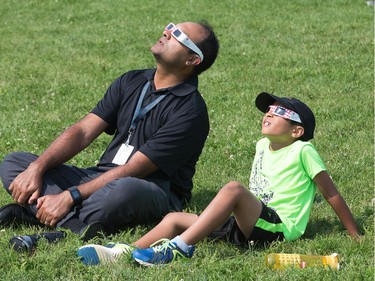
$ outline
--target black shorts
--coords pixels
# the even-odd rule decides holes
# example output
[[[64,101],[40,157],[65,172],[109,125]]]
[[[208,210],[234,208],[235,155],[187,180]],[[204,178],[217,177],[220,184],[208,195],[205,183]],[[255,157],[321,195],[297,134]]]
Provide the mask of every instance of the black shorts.
[[[227,241],[238,246],[245,246],[249,244],[256,244],[261,245],[268,244],[274,241],[279,240],[284,240],[284,236],[282,231],[276,231],[272,230],[273,227],[261,227],[268,225],[273,226],[278,225],[280,230],[282,224],[281,220],[277,214],[272,208],[268,207],[262,202],[262,210],[260,216],[258,220],[262,220],[262,226],[256,225],[251,233],[249,238],[246,238],[241,231],[237,224],[234,216],[231,216],[227,221],[208,236],[209,238],[214,239],[222,239]]]

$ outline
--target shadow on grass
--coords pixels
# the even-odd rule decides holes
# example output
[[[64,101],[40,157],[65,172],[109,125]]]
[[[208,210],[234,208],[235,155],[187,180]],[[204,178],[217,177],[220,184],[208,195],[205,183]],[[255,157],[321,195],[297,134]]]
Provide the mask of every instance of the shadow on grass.
[[[196,211],[200,213],[204,210],[213,199],[216,195],[219,190],[216,191],[208,189],[209,190],[201,190],[194,192],[193,196],[191,201],[186,207]]]
[[[346,230],[342,224],[336,216],[333,220],[329,220],[325,218],[314,219],[310,219],[303,237],[307,239],[314,239],[318,235],[327,235],[331,234],[335,232],[340,232]],[[373,220],[374,212],[374,208],[371,206],[363,206],[361,213],[354,217],[361,235],[365,234],[365,225],[370,218],[372,222]],[[324,203],[325,199],[321,194],[316,194],[314,200],[314,204],[319,204]]]
[[[310,220],[308,224],[304,236],[303,234],[303,238],[308,239],[313,239],[318,235],[329,235],[333,233],[338,231],[338,229],[342,229],[342,227],[341,223],[337,220],[333,221],[329,221],[325,219],[317,219],[313,220]]]
[[[334,219],[334,221],[330,221],[321,217],[320,219],[316,219],[309,221],[305,233],[303,237],[307,239],[314,239],[318,235],[329,235],[335,232],[339,232],[344,231],[344,227],[338,219]],[[357,224],[360,235],[365,235],[365,222],[371,217],[375,214],[373,208],[366,206],[363,211],[360,215],[354,218]]]

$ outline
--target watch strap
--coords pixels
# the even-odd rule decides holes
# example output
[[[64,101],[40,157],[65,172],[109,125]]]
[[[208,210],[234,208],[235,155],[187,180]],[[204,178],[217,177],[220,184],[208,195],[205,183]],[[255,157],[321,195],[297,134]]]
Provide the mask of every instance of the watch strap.
[[[71,195],[73,200],[74,206],[81,204],[83,200],[82,196],[79,190],[76,186],[75,186],[68,188],[68,190],[70,194]]]

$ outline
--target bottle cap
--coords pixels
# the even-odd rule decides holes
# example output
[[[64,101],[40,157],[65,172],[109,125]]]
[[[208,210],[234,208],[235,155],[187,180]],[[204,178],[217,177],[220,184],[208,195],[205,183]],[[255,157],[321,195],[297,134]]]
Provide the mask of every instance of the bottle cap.
[[[15,236],[11,238],[9,242],[11,246],[15,251],[20,252],[27,251],[31,251],[33,247],[33,243],[32,239],[28,236]]]
[[[330,268],[334,269],[339,270],[340,266],[339,262],[338,255],[337,253],[334,253],[329,256],[330,258],[330,260],[328,260],[328,264]]]

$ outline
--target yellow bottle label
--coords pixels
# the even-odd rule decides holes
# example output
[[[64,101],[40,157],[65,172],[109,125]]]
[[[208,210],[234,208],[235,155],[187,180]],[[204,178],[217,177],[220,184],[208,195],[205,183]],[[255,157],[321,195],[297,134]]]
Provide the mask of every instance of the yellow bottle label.
[[[338,255],[336,253],[329,256],[313,256],[309,255],[289,254],[285,254],[279,253],[281,254],[270,254],[266,256],[266,263],[270,268],[277,269],[286,268],[284,267],[290,266],[298,268],[304,268],[312,266],[318,266],[329,267],[332,269],[339,269]]]

